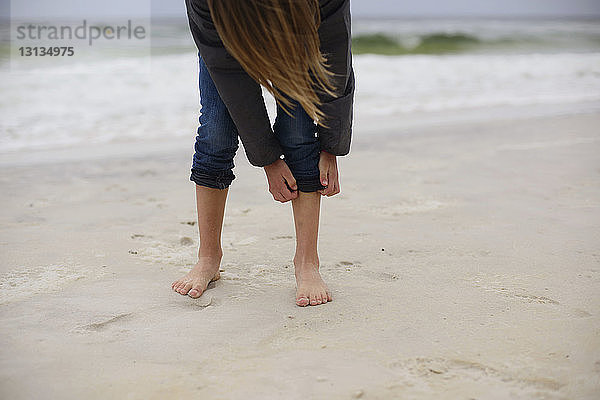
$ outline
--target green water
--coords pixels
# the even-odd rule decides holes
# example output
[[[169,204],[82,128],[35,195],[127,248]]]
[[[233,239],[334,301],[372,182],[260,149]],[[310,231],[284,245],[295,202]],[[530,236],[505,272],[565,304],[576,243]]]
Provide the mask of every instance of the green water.
[[[443,34],[439,33],[426,35],[421,36],[417,44],[411,47],[404,45],[393,38],[384,34],[379,33],[375,34],[368,34],[355,36],[352,40],[352,49],[354,54],[363,54],[368,53],[372,54],[393,55],[428,54],[440,54],[465,52],[470,51],[482,43],[478,38],[465,34]]]

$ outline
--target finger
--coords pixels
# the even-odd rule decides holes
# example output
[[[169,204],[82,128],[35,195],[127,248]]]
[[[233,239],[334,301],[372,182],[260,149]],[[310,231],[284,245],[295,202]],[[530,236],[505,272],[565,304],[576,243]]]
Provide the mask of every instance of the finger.
[[[337,178],[337,176],[335,180],[334,178],[332,181],[332,190],[330,196],[332,196],[338,193],[339,193],[339,182]]]
[[[324,195],[327,196],[331,196],[332,192],[333,193],[335,182],[332,178],[331,175],[331,169],[328,174],[328,178],[329,184],[325,190],[324,188]]]
[[[337,169],[334,165],[334,167],[330,168],[328,172],[330,182],[337,183],[338,179],[338,174]]]
[[[332,196],[338,193],[339,193],[339,182],[337,168],[335,165],[329,170],[329,180],[331,183],[331,190],[328,195],[328,196]]]
[[[290,189],[292,189],[292,191],[296,191],[298,187],[297,188],[297,183],[290,170],[288,169],[283,175],[285,182]]]
[[[336,190],[334,194],[339,194],[341,192],[341,188],[339,182],[340,181],[336,181]]]
[[[284,182],[285,190],[286,190],[292,194],[292,198],[296,198],[298,194],[298,190],[297,185],[293,186],[295,187],[295,189],[290,187],[287,182]]]
[[[272,193],[274,200],[281,202],[284,202],[283,197],[280,192],[272,192]]]
[[[291,191],[288,197],[286,197],[286,201],[292,200],[297,198],[298,196],[298,191],[293,191],[292,193]]]
[[[293,197],[294,192],[292,192],[284,185],[279,191],[281,195],[283,198],[283,202],[286,202],[292,199]]]
[[[328,172],[329,168],[328,165],[319,165],[320,175],[320,181],[322,185],[323,186],[328,186]]]
[[[333,196],[339,193],[340,192],[339,187],[339,183],[336,181],[335,180],[334,186],[332,192],[330,196]]]

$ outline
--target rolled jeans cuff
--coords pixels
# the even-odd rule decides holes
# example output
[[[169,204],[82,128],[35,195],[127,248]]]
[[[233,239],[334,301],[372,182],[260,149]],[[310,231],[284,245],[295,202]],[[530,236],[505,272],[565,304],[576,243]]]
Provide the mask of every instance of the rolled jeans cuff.
[[[296,178],[296,182],[298,187],[298,190],[304,192],[315,192],[326,188],[321,184],[319,175],[315,177],[303,178]]]
[[[198,185],[218,189],[225,189],[229,187],[235,178],[235,176],[231,170],[224,170],[215,172],[211,172],[202,170],[196,168],[192,168],[191,173],[190,180],[194,182]]]

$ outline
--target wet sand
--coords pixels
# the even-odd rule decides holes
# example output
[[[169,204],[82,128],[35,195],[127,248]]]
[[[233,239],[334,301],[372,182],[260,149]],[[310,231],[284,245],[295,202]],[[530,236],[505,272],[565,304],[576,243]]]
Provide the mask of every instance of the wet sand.
[[[0,397],[14,399],[143,399],[188,398],[217,399],[597,399],[600,392],[600,114],[589,114],[488,122],[472,122],[363,136],[357,129],[351,156],[340,159],[342,194],[323,200],[319,248],[323,275],[333,293],[334,301],[317,307],[298,308],[294,303],[293,254],[294,240],[291,206],[271,200],[262,170],[250,167],[240,150],[226,212],[223,242],[222,277],[198,300],[172,292],[170,285],[194,264],[198,244],[193,183],[188,180],[192,141],[153,145],[120,145],[83,153],[67,149],[57,162],[46,152],[1,157],[0,272]]]

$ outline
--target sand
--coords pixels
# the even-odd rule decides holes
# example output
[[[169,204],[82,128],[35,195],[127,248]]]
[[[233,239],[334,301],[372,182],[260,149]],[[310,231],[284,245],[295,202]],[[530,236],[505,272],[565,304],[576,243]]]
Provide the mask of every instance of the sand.
[[[600,393],[600,113],[460,123],[364,135],[357,129],[351,155],[340,160],[342,194],[323,200],[320,243],[323,276],[332,290],[334,301],[323,306],[300,308],[294,304],[293,254],[294,244],[290,204],[278,204],[269,197],[263,172],[249,165],[240,151],[225,216],[223,274],[199,300],[171,292],[170,284],[194,264],[198,244],[193,184],[188,179],[192,139],[167,143],[121,144],[2,156],[0,227],[0,397],[4,399],[355,399],[598,399]]]

